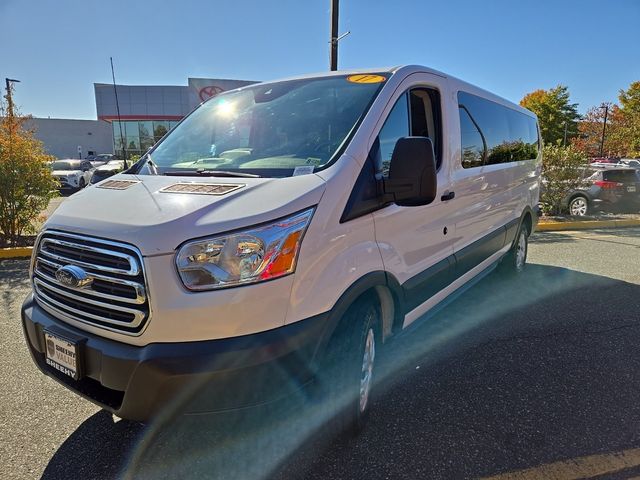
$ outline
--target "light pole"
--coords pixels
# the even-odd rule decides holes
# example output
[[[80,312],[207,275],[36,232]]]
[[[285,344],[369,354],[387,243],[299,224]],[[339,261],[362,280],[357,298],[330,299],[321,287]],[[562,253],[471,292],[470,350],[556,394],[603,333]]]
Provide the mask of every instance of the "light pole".
[[[8,111],[8,116],[13,117],[13,113],[12,90],[12,83],[18,83],[21,81],[15,79],[5,78],[6,86],[7,97]]]
[[[7,114],[8,120],[9,143],[8,148],[9,160],[11,160],[12,156],[13,131],[15,127],[14,114],[13,108],[12,93],[12,83],[19,83],[20,81],[15,79],[5,78],[7,95],[7,106],[8,110]]]
[[[338,36],[339,4],[339,0],[331,0],[330,15],[330,54],[329,59],[330,67],[330,71],[336,71],[338,68],[338,43],[341,39],[350,34],[350,31]]]
[[[603,103],[600,107],[605,109],[602,136],[600,146],[600,151],[599,156],[603,158],[603,150],[605,138],[607,121],[608,111],[608,104]]]

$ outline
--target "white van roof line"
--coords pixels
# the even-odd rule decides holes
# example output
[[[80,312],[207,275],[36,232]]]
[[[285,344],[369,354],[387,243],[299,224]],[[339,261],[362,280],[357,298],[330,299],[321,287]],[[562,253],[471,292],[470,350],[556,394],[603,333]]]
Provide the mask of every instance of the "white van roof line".
[[[392,74],[401,73],[408,75],[415,73],[427,73],[436,75],[451,80],[461,87],[469,93],[476,94],[523,113],[536,118],[534,113],[509,100],[484,89],[464,81],[458,78],[440,71],[421,65],[410,64],[389,67],[343,70],[318,72],[283,78],[279,78],[266,81],[261,83],[268,83],[280,81],[300,80],[321,77],[339,76],[353,74],[361,74],[388,73]]]

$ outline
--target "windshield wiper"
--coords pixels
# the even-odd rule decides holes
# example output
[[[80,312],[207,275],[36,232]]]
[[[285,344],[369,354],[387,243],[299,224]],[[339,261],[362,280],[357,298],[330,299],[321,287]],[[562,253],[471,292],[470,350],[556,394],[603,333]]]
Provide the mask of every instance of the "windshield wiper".
[[[237,172],[220,170],[214,170],[199,169],[195,170],[182,170],[168,171],[163,174],[169,176],[195,176],[218,177],[239,177],[260,178],[260,175],[241,172]]]

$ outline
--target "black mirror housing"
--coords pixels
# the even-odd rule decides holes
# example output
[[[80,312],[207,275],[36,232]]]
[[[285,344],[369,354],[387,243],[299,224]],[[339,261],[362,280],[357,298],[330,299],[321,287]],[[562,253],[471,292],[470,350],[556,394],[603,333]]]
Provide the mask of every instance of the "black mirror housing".
[[[437,177],[435,155],[432,140],[427,137],[404,137],[397,140],[393,153],[389,170],[389,178],[384,180],[384,193],[389,195],[398,206],[418,206],[430,204],[436,198],[437,190]]]

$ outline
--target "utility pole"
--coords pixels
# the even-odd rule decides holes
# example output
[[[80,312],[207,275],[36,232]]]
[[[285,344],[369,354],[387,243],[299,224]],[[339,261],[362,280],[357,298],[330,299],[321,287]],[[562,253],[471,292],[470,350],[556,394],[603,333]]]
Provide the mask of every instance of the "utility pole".
[[[8,110],[7,114],[8,118],[9,144],[8,148],[9,160],[11,160],[12,156],[13,132],[15,128],[14,110],[13,106],[12,93],[12,83],[19,83],[20,81],[15,79],[5,78],[6,85],[7,99],[7,106]]]
[[[6,85],[8,114],[9,117],[13,117],[14,113],[13,109],[12,92],[12,83],[18,83],[21,81],[15,79],[5,78]]]
[[[599,152],[600,157],[603,157],[603,150],[605,138],[607,121],[608,111],[608,104],[603,104],[602,107],[604,107],[605,111],[604,116],[604,120],[602,136],[600,146],[600,154]]]
[[[564,133],[563,142],[563,146],[566,146],[567,138],[567,133],[568,123],[565,119],[564,126]]]
[[[338,66],[338,44],[339,4],[339,0],[331,0],[331,4],[330,13],[331,18],[330,49],[330,71],[336,71]]]

